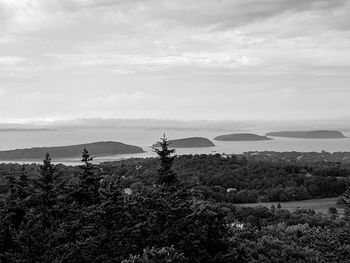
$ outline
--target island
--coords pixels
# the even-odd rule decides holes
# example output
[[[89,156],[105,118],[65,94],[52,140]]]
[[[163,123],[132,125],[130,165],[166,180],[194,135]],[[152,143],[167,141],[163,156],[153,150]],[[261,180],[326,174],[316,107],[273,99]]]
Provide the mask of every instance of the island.
[[[235,134],[221,135],[214,138],[214,140],[219,141],[258,141],[271,140],[271,138],[269,138],[266,136],[262,136],[254,134],[248,133],[237,133]]]
[[[342,133],[338,131],[324,130],[317,130],[315,131],[291,131],[271,132],[266,134],[267,136],[278,137],[296,138],[317,139],[333,139],[346,138]]]
[[[207,138],[199,137],[188,137],[190,138],[186,138],[171,140],[169,140],[169,146],[175,148],[192,148],[209,147],[213,147],[216,145],[208,139]],[[157,143],[152,146],[154,147],[159,147],[159,143]]]
[[[123,143],[111,141],[104,141],[100,142],[96,142],[84,144],[72,145],[67,146],[45,147],[37,147],[31,148],[10,150],[0,151],[0,160],[12,161],[13,160],[36,160],[43,159],[46,153],[50,153],[51,157],[56,159],[71,158],[77,158],[81,156],[84,148],[86,148],[93,157],[102,156],[116,155],[121,154],[133,154],[140,153],[144,152],[143,149],[137,146],[129,145]]]

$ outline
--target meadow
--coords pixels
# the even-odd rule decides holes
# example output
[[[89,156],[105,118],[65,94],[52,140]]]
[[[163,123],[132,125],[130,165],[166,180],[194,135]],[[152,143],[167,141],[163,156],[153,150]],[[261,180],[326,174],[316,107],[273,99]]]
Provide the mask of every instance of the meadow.
[[[330,207],[334,207],[338,210],[338,214],[342,216],[344,213],[344,205],[338,204],[337,203],[337,198],[333,197],[334,198],[328,198],[314,199],[297,201],[281,202],[280,203],[282,208],[285,209],[290,210],[288,211],[293,212],[299,209],[311,209],[315,211],[316,213],[319,212],[326,214],[327,214]],[[239,204],[237,205],[248,207],[254,207],[263,206],[269,208],[273,205],[277,208],[278,202],[262,202],[260,203],[253,203]]]

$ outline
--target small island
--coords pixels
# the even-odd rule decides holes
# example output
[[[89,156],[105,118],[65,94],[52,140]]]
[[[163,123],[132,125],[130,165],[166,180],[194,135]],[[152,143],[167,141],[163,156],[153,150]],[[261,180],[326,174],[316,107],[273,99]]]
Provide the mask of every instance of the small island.
[[[216,145],[208,139],[203,137],[188,137],[190,138],[186,138],[171,140],[169,140],[169,146],[175,148],[192,148],[209,147],[213,147]],[[152,146],[154,147],[158,147],[159,145],[159,143],[157,143]]]
[[[15,160],[38,160],[44,158],[46,153],[50,153],[50,154],[54,159],[73,158],[77,158],[81,156],[84,148],[85,148],[90,152],[93,157],[102,156],[116,155],[121,154],[133,154],[140,153],[144,152],[143,149],[137,146],[129,145],[123,143],[111,141],[105,141],[101,142],[98,142],[83,144],[65,146],[49,147],[38,147],[12,150],[0,151],[0,160],[4,160],[8,161]]]
[[[295,138],[316,139],[335,139],[346,138],[342,133],[338,131],[324,130],[318,130],[316,131],[291,131],[271,132],[266,134],[267,136],[280,137]]]
[[[272,140],[266,136],[262,136],[254,134],[248,133],[237,133],[235,134],[231,134],[218,136],[214,138],[214,140],[219,141],[257,141]]]

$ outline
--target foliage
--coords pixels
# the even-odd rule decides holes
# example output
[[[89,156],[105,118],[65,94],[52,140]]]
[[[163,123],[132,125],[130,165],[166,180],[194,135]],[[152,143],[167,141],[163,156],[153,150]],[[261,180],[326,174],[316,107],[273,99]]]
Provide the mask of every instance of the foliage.
[[[163,138],[159,139],[162,141],[158,142],[160,149],[156,147],[154,149],[155,153],[156,152],[160,159],[161,165],[160,163],[160,167],[158,170],[158,183],[161,184],[170,185],[174,184],[177,180],[176,175],[173,171],[172,168],[174,160],[175,157],[170,155],[176,151],[173,149],[169,149],[169,143],[167,139],[164,134]]]
[[[101,178],[98,174],[94,172],[93,166],[90,162],[94,159],[90,155],[87,149],[84,148],[81,161],[84,164],[80,166],[81,171],[80,176],[80,180],[77,188],[74,192],[74,196],[77,201],[81,204],[85,203],[89,205],[93,204],[98,203],[99,199],[99,183]]]
[[[123,260],[122,263],[184,263],[188,262],[188,259],[181,253],[177,252],[175,248],[173,246],[169,247],[164,247],[159,249],[155,249],[154,247],[150,249],[148,248],[143,250],[143,254],[142,255],[132,256],[132,254],[128,260]]]
[[[343,217],[318,214],[311,210],[300,209],[294,212],[283,209],[280,204],[270,209],[263,207],[250,208],[232,205],[247,200],[255,202],[263,198],[281,200],[312,198],[312,193],[322,196],[335,194],[345,189],[344,181],[333,177],[317,176],[307,177],[302,171],[311,167],[256,160],[234,156],[228,158],[215,155],[207,156],[202,155],[173,157],[164,153],[165,161],[158,170],[159,159],[137,159],[93,165],[89,152],[84,149],[82,159],[83,165],[79,167],[52,165],[50,155],[46,155],[42,165],[32,165],[0,164],[0,262],[95,262],[99,263],[126,262],[192,262],[196,263],[229,262],[349,262],[350,253],[349,224]],[[172,171],[177,179],[163,181],[162,185],[153,184],[156,179]],[[227,186],[233,188],[228,193]]]

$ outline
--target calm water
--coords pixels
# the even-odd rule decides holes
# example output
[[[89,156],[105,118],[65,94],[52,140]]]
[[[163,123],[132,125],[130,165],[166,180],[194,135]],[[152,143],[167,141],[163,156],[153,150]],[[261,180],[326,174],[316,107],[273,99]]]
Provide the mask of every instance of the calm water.
[[[157,130],[152,130],[102,129],[95,130],[91,129],[83,129],[79,130],[76,129],[72,130],[43,131],[19,132],[0,132],[0,149],[3,150],[41,146],[57,146],[88,143],[98,141],[116,141],[139,146],[143,148],[146,152],[141,154],[123,155],[111,156],[100,158],[96,158],[96,161],[101,161],[122,159],[132,157],[146,157],[155,156],[150,146],[154,143],[163,135],[163,131]],[[216,145],[215,147],[203,148],[199,148],[177,149],[176,154],[207,154],[224,153],[228,154],[235,153],[241,153],[249,151],[297,151],[304,152],[315,151],[319,152],[323,150],[328,152],[345,151],[350,151],[350,138],[338,139],[303,139],[281,138],[274,137],[273,140],[266,141],[244,142],[223,142],[213,141]],[[165,131],[168,138],[172,139],[196,136],[206,137],[212,139],[216,136],[236,132],[234,131],[230,132],[196,131],[186,131],[171,130]],[[257,132],[255,133],[263,135],[266,132]],[[344,133],[345,136],[350,137],[350,133]]]

